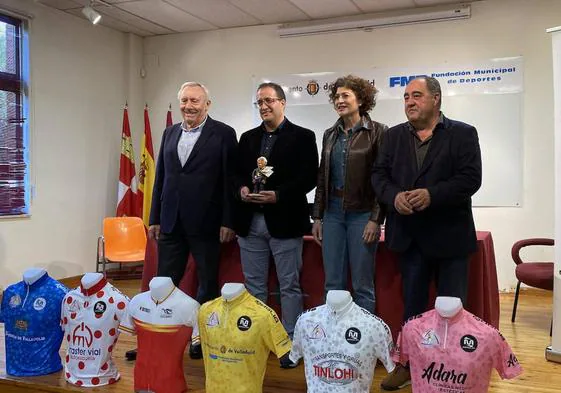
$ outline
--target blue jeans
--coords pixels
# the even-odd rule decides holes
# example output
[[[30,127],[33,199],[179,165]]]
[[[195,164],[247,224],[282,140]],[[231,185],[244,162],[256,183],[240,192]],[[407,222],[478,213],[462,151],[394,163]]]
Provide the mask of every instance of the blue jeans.
[[[303,237],[284,239],[274,238],[269,234],[263,214],[254,213],[248,236],[238,238],[240,249],[242,269],[247,290],[254,296],[263,302],[267,303],[268,292],[269,262],[272,253],[279,282],[281,300],[282,322],[288,334],[292,338],[297,318],[303,312],[302,295],[300,284],[300,271],[302,266]]]
[[[370,212],[347,212],[343,210],[342,198],[330,197],[328,208],[324,213],[323,224],[323,234],[322,247],[325,276],[325,291],[334,290],[347,290],[348,268],[350,269],[354,301],[361,307],[373,313],[375,312],[375,290],[374,285],[375,263],[375,254],[378,241],[368,244],[363,241],[362,236],[366,225],[370,217]]]

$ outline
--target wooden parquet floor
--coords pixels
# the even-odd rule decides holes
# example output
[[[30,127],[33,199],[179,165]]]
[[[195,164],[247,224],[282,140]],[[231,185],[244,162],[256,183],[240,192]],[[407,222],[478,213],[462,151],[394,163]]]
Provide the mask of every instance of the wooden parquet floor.
[[[510,323],[510,315],[514,298],[513,294],[501,294],[501,331],[513,349],[524,369],[524,373],[513,381],[502,381],[494,370],[489,393],[524,393],[528,392],[543,393],[561,393],[561,364],[546,361],[544,355],[545,347],[550,344],[549,332],[552,314],[552,293],[529,288],[521,293],[518,309],[517,320],[515,324]],[[77,388],[66,383],[61,372],[45,376],[28,378],[15,378],[6,376],[3,333],[3,325],[0,324],[0,393],[25,392],[62,392],[66,391],[109,392],[121,393],[133,391],[133,374],[134,362],[129,362],[124,359],[125,352],[136,346],[135,338],[122,333],[114,352],[114,357],[122,377],[118,383],[109,386],[96,388]],[[265,393],[305,392],[306,388],[303,365],[291,370],[280,369],[277,358],[270,356],[263,391]],[[197,393],[205,392],[203,360],[191,360],[186,354],[185,359],[185,373],[190,392]],[[132,297],[138,292],[139,280],[119,281],[113,283],[122,291]],[[377,366],[371,392],[380,392],[380,382],[387,374],[383,367]],[[77,279],[64,282],[70,287],[77,286]],[[398,391],[402,393],[411,393],[411,386]]]

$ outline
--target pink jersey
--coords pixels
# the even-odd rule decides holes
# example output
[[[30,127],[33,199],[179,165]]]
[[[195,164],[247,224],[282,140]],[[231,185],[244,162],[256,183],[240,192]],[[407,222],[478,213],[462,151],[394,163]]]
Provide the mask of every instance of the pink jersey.
[[[442,318],[435,309],[412,318],[404,325],[393,354],[394,360],[403,364],[410,362],[412,388],[415,393],[487,393],[492,369],[496,368],[502,379],[511,379],[521,374],[523,370],[504,337],[493,327],[474,315],[462,309],[454,318]]]

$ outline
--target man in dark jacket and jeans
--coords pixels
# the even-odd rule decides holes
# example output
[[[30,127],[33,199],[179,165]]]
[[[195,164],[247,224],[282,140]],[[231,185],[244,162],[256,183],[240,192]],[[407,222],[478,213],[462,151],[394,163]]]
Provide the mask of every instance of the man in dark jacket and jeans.
[[[286,99],[283,89],[275,83],[264,83],[257,88],[256,105],[263,121],[260,126],[246,132],[241,136],[239,146],[239,164],[237,172],[239,203],[236,210],[236,222],[235,227],[240,247],[242,267],[246,286],[249,292],[263,302],[267,302],[268,292],[267,288],[269,261],[272,252],[280,287],[283,324],[291,338],[298,315],[302,312],[302,295],[300,285],[300,270],[302,266],[303,235],[309,230],[310,222],[309,210],[306,194],[315,187],[318,165],[318,155],[315,135],[312,131],[291,123],[284,115]],[[258,157],[265,157],[270,171],[262,191],[253,194],[252,173],[256,167]]]
[[[427,310],[429,286],[432,278],[436,278],[438,296],[458,297],[466,304],[469,254],[476,250],[476,233],[473,219],[471,198],[480,187],[482,175],[481,153],[476,129],[470,125],[446,118],[440,111],[442,97],[439,82],[432,77],[420,77],[409,82],[404,93],[405,112],[409,121],[389,129],[381,147],[381,153],[373,170],[372,183],[377,196],[387,207],[385,241],[389,248],[399,253],[405,306],[404,321]],[[394,390],[410,384],[409,369],[398,366],[382,383],[382,389]]]

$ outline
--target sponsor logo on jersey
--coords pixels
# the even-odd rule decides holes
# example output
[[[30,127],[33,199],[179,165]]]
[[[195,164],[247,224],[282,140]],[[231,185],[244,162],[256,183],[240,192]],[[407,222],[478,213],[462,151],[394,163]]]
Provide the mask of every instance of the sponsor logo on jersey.
[[[9,306],[12,308],[14,308],[18,306],[22,303],[21,298],[20,296],[16,294],[11,297],[9,301]]]
[[[377,316],[373,314],[369,311],[361,307],[360,310],[366,315],[370,317],[371,317],[379,322],[380,322],[387,334],[391,334],[391,331],[388,326],[382,319]]]
[[[314,376],[318,378],[323,382],[334,385],[346,385],[353,382],[360,376],[357,368],[351,364],[347,362],[336,360],[327,360],[317,364],[313,364]]]
[[[422,337],[421,344],[425,346],[438,346],[440,343],[439,337],[433,329],[430,329],[423,333]]]
[[[374,317],[376,316],[369,311],[361,307],[360,306],[360,310],[361,310],[363,314],[373,317]]]
[[[219,318],[217,313],[216,312],[212,312],[207,319],[206,325],[209,327],[215,327],[219,325]]]
[[[300,316],[305,314],[311,312],[315,311],[317,308],[318,307],[313,307],[313,308],[306,310],[303,311],[303,313],[302,311],[298,317],[299,318]]]
[[[231,354],[242,355],[255,355],[256,351],[254,349],[236,348],[229,348],[224,345],[220,347],[220,351],[223,355],[227,353],[231,355]],[[222,358],[225,359],[227,358]]]
[[[415,315],[409,318],[402,323],[402,326],[406,325],[409,322],[422,317],[425,314],[418,314],[416,315]]]
[[[519,364],[517,357],[512,353],[509,355],[509,359],[507,361],[507,367],[513,367]]]
[[[239,330],[244,331],[246,331],[250,329],[252,324],[250,317],[246,316],[242,316],[238,319],[237,324],[237,326]]]
[[[273,318],[274,322],[277,323],[279,322],[279,319],[275,311],[264,303],[258,299],[255,299],[256,304],[264,308],[270,313]]]
[[[477,339],[474,336],[470,335],[464,335],[460,340],[460,345],[461,347],[464,351],[469,353],[473,352],[477,349],[478,343]]]
[[[96,316],[100,316],[103,315],[107,308],[106,303],[102,301],[99,301],[95,303],[94,308],[94,313]]]
[[[230,364],[243,362],[245,360],[238,358],[234,358],[220,355],[212,353],[209,353],[209,358],[213,360],[219,360]]]
[[[78,301],[74,299],[68,308],[69,312],[74,313],[78,312],[80,309],[80,305]]]
[[[286,333],[285,337],[281,338],[280,341],[277,342],[276,346],[277,348],[281,348],[285,346],[290,345],[291,343],[290,337]]]
[[[440,367],[436,369],[436,362],[432,362],[429,367],[423,369],[422,379],[426,379],[429,384],[433,380],[443,382],[448,382],[456,384],[465,384],[467,378],[467,374],[459,372],[453,369],[449,370],[445,369],[443,363],[440,363]]]
[[[345,337],[346,341],[350,344],[354,344],[358,343],[361,339],[361,333],[359,329],[354,327],[352,327],[346,330]]]
[[[72,334],[72,344],[75,345],[85,347],[91,347],[93,340],[93,335],[91,329],[83,322],[77,326],[74,330]]]
[[[162,308],[160,314],[160,318],[170,318],[173,316],[173,312],[171,308]]]
[[[101,348],[92,348],[97,332],[93,334],[91,329],[83,322],[77,326],[73,329],[71,340],[71,345],[68,346],[68,352],[74,360],[77,356],[84,357],[84,356],[91,357],[96,357],[101,355]],[[91,358],[92,360],[95,358]]]
[[[145,307],[140,306],[140,308],[139,306],[140,311],[147,313],[150,313],[151,311],[151,310]]]
[[[322,339],[326,338],[326,334],[324,330],[321,325],[317,324],[308,335],[307,338],[313,340]]]
[[[46,305],[46,299],[42,297],[36,298],[33,304],[33,308],[37,311],[40,311],[44,309]]]
[[[24,330],[26,331],[28,327],[28,322],[25,320],[16,320],[15,322],[15,326],[17,329]]]

